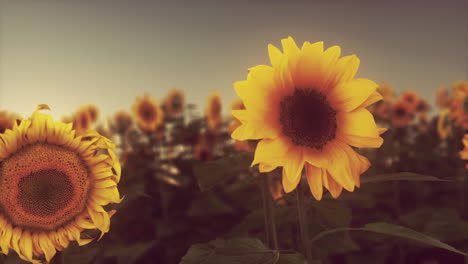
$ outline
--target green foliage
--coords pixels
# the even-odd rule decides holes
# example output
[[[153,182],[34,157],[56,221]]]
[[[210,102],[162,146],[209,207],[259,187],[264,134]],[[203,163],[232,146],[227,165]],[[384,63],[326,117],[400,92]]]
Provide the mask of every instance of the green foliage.
[[[216,240],[206,243],[193,245],[182,259],[180,264],[217,264],[221,263],[226,264],[257,264],[261,263],[268,264],[304,264],[305,260],[301,255],[295,252],[281,251],[269,249],[258,239],[246,238],[235,238],[228,240]]]

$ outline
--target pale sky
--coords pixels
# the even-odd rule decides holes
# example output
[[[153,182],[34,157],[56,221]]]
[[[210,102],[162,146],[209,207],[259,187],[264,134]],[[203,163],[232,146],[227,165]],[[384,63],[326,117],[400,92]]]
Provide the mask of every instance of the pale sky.
[[[208,95],[214,90],[220,90],[226,109],[236,97],[232,83],[246,78],[246,69],[257,64],[268,64],[267,44],[279,46],[281,39],[292,35],[297,43],[323,41],[326,47],[337,45],[342,46],[342,55],[356,54],[362,61],[357,77],[372,79],[377,82],[388,82],[398,90],[416,89],[433,105],[435,89],[443,84],[450,85],[453,81],[468,78],[468,1],[388,1],[384,0],[366,1],[294,1],[272,0],[249,1],[245,0],[229,1],[186,0],[168,1],[112,1],[96,0],[72,1],[0,0],[0,108],[15,111],[27,117],[39,103],[50,104],[56,117],[72,112],[81,104],[93,103],[99,106],[104,116],[121,109],[129,110],[136,97],[147,92],[161,100],[170,87],[183,88],[187,94],[187,101],[198,105],[202,109]]]

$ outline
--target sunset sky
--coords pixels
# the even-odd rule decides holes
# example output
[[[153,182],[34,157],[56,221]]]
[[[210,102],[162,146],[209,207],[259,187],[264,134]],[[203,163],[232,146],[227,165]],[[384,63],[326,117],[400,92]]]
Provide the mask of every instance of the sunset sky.
[[[232,86],[235,81],[245,79],[247,68],[259,64],[268,64],[267,46],[270,42],[278,47],[281,39],[292,35],[297,43],[323,41],[326,47],[341,45],[343,55],[355,54],[362,60],[358,76],[392,84],[397,91],[416,89],[433,105],[435,89],[443,84],[450,85],[453,81],[468,78],[468,1],[348,1],[287,1],[273,0],[251,1],[208,1],[204,0],[168,1],[20,1],[0,1],[0,109],[8,109],[27,116],[41,103],[50,104],[55,118],[72,112],[81,104],[92,103],[99,106],[104,116],[119,110],[129,110],[137,97],[147,92],[161,100],[169,88],[176,87],[186,90],[188,101],[199,105],[200,111],[211,91],[220,90],[226,109],[236,96]]]

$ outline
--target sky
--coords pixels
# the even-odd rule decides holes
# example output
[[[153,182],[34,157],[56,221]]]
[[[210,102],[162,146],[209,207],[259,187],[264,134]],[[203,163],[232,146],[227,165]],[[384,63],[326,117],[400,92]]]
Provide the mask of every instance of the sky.
[[[355,54],[362,60],[357,77],[390,83],[398,92],[414,88],[433,105],[435,89],[444,84],[449,86],[453,81],[468,78],[468,1],[405,1],[399,0],[349,1],[345,0],[315,1],[252,0],[222,1],[203,0],[145,1],[95,0],[71,1],[0,0],[0,110],[5,109],[29,116],[38,104],[45,103],[50,105],[56,118],[74,111],[81,105],[89,103],[96,104],[101,110],[101,116],[107,116],[118,110],[130,110],[136,97],[148,93],[161,101],[169,89],[175,87],[185,90],[187,101],[198,105],[201,112],[209,94],[215,90],[220,91],[226,113],[231,102],[237,98],[232,83],[246,78],[247,68],[260,64],[268,64],[267,44],[279,45],[282,38],[292,36],[300,46],[305,41],[324,41],[326,47],[341,45],[343,55]]]

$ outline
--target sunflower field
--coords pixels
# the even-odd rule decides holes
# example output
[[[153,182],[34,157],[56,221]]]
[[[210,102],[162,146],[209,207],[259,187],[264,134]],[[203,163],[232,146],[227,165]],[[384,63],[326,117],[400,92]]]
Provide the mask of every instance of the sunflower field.
[[[101,264],[163,263],[198,264],[311,264],[468,263],[468,174],[468,81],[457,80],[436,90],[436,101],[433,105],[412,89],[396,94],[391,82],[377,83],[369,79],[355,77],[361,62],[356,55],[342,55],[340,46],[324,47],[324,42],[296,44],[292,37],[282,39],[280,48],[268,44],[269,64],[250,67],[246,77],[232,85],[239,99],[226,106],[216,90],[208,97],[204,108],[199,111],[181,89],[171,88],[165,97],[148,93],[139,95],[132,105],[110,116],[101,116],[98,104],[82,105],[71,115],[55,120],[49,114],[54,105],[40,104],[29,117],[22,117],[12,109],[0,109],[0,263]],[[224,117],[222,109],[228,108],[231,114]]]

